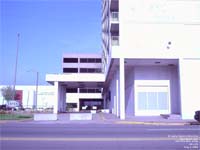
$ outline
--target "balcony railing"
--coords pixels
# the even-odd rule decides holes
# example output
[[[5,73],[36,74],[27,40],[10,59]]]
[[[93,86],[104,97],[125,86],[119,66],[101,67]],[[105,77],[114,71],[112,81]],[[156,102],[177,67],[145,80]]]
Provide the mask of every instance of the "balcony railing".
[[[111,43],[114,47],[115,46],[119,45],[119,36],[111,36]]]
[[[114,21],[119,21],[119,12],[111,12],[111,20]]]

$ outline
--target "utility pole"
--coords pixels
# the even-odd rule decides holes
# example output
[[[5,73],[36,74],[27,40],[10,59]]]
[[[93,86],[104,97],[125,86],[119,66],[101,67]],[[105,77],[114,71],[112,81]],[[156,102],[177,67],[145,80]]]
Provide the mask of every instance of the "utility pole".
[[[18,32],[17,37],[17,45],[16,56],[15,67],[14,78],[13,89],[14,93],[13,91],[13,96],[12,97],[14,101],[15,95],[15,91],[16,81],[17,71],[18,59],[19,45],[19,41],[20,35]]]

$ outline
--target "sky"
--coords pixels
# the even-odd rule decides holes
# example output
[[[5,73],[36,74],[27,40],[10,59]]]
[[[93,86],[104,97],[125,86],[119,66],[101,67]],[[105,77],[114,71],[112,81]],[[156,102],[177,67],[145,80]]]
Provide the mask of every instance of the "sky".
[[[17,34],[20,34],[19,40],[18,59],[17,68],[16,85],[34,85],[36,82],[36,72],[39,72],[39,84],[42,85],[48,84],[45,80],[45,75],[53,73],[62,73],[62,55],[65,53],[101,53],[101,0],[0,0],[0,85],[14,85],[14,78],[17,47]]]

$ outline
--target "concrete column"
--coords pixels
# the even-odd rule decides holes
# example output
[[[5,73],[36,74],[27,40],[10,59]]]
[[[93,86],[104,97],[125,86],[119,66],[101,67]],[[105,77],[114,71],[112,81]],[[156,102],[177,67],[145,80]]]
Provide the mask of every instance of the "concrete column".
[[[123,120],[125,119],[125,73],[124,62],[124,58],[120,58],[119,71],[120,71],[119,76],[120,92],[120,119]]]
[[[200,96],[199,91],[200,77],[200,73],[198,69],[200,68],[200,58],[188,58],[184,59],[180,59],[179,62],[180,87],[181,103],[181,107],[182,119],[193,119],[194,117],[195,111],[200,110]]]
[[[103,96],[103,109],[107,109],[106,104],[106,93],[104,93]]]
[[[61,112],[65,111],[64,110],[64,101],[65,103],[64,96],[65,98],[64,93],[65,93],[64,90],[63,86],[60,86],[59,95],[60,93],[60,101],[59,105],[60,103],[59,110]]]
[[[116,99],[116,95],[114,95],[114,110],[113,108],[115,116],[117,111],[116,110],[116,104],[117,106],[116,102],[117,103]]]
[[[54,94],[55,92],[54,98],[54,102],[53,111],[56,115],[58,112],[58,108],[59,94],[59,83],[58,82],[54,82],[54,92],[55,90]]]
[[[63,94],[64,98],[63,105],[63,111],[66,111],[66,89],[67,88],[63,87]]]
[[[117,78],[116,83],[116,114],[118,118],[119,116],[119,92],[120,94],[119,87],[119,80]]]

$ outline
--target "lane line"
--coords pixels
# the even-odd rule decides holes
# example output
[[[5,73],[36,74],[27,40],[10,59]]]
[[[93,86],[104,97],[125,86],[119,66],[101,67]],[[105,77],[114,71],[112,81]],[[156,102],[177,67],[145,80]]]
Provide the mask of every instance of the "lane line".
[[[0,141],[57,141],[74,142],[104,142],[123,141],[177,141],[183,139],[183,137],[142,137],[136,138],[138,137],[132,138],[100,138],[58,138],[60,137],[56,138],[40,137],[2,137],[1,136]],[[195,137],[197,138],[191,137],[191,141],[192,140],[200,141],[200,137],[198,138],[199,137]],[[188,141],[188,136],[187,139]]]
[[[171,128],[164,128],[162,129],[146,129],[149,131],[200,131],[200,128],[194,128],[196,129],[192,128],[191,129],[189,128],[179,128],[175,129]]]

